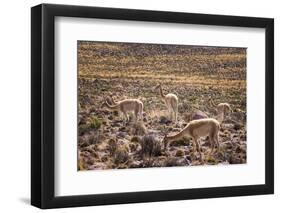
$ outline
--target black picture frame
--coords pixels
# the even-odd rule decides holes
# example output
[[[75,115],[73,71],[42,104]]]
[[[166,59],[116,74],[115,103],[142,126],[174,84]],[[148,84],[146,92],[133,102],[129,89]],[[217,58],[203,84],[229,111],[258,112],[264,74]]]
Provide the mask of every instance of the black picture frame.
[[[270,194],[274,193],[274,20],[269,18],[243,17],[172,12],[120,9],[95,7],[42,4],[31,8],[31,204],[37,207],[45,209],[50,208],[114,204],[146,202],[222,197]],[[256,28],[264,28],[266,33],[265,64],[266,115],[265,142],[265,184],[259,185],[232,186],[209,188],[171,190],[105,194],[65,196],[57,197],[54,195],[55,183],[54,159],[55,109],[54,61],[55,57],[54,50],[54,18],[59,16],[70,17],[93,18],[137,21],[192,24],[245,27]]]

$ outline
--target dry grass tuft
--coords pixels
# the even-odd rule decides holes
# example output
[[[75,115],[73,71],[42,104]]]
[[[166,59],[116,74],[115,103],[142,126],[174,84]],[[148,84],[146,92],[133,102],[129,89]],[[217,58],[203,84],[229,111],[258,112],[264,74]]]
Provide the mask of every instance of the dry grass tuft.
[[[117,149],[117,141],[116,140],[111,138],[110,140],[109,138],[108,145],[108,149],[111,156],[113,156]]]
[[[129,159],[129,152],[127,148],[123,146],[119,147],[118,147],[115,152],[114,155],[114,163],[118,165],[121,164],[125,164]]]
[[[92,129],[99,129],[101,127],[102,123],[101,119],[100,119],[96,117],[92,117],[90,121],[90,124],[89,124]]]
[[[141,136],[146,134],[147,133],[147,129],[144,124],[143,122],[138,122],[134,124],[132,128],[132,134],[135,135],[139,135]]]
[[[182,149],[178,150],[177,149],[175,156],[178,157],[183,157],[185,154],[184,150],[180,150]]]
[[[150,134],[142,137],[140,144],[141,144],[141,152],[142,156],[149,156],[149,157],[153,156],[157,156],[161,155],[161,143],[154,135]]]

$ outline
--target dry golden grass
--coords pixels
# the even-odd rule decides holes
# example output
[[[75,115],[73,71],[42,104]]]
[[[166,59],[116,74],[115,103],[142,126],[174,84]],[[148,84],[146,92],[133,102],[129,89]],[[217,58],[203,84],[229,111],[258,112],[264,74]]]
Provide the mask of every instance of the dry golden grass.
[[[214,108],[208,101],[210,96],[215,103],[228,102],[234,111],[228,118],[230,123],[226,123],[220,133],[220,139],[222,144],[222,152],[214,156],[206,156],[204,164],[246,163],[246,155],[246,48],[211,47],[168,45],[138,44],[95,42],[79,41],[78,46],[79,112],[80,122],[78,128],[79,137],[78,144],[78,149],[81,153],[81,159],[78,159],[78,170],[124,168],[134,168],[164,166],[201,165],[197,158],[192,152],[192,144],[189,139],[177,141],[167,150],[160,150],[161,141],[165,134],[172,132],[177,132],[186,125],[186,115],[196,108],[204,112],[212,117],[216,117]],[[99,108],[104,100],[111,96],[116,101],[128,98],[138,98],[144,102],[144,121],[134,126],[132,122],[124,124],[116,112],[109,112],[105,109]],[[153,89],[158,83],[162,83],[165,94],[171,92],[176,94],[179,98],[179,122],[175,125],[167,119],[166,105],[161,101],[158,90]],[[155,142],[155,147],[148,146],[141,138],[153,131],[153,140],[146,140]],[[205,151],[209,149],[208,140],[202,139],[202,146]],[[98,134],[99,138],[92,143],[91,137]],[[152,153],[153,149],[157,149],[157,155]],[[144,157],[147,151],[149,157]],[[125,150],[121,147],[130,147]]]

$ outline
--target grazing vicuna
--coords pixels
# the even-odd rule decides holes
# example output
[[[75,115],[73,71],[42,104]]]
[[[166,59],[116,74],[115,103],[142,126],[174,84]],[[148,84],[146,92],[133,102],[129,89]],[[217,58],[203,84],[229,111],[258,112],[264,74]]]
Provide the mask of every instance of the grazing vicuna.
[[[178,110],[178,97],[174,94],[170,93],[165,95],[164,96],[161,84],[158,84],[155,89],[158,89],[159,87],[161,99],[163,100],[168,110],[169,115],[171,119],[175,118],[175,122],[177,122]]]
[[[143,111],[143,102],[137,99],[126,99],[118,102],[114,102],[114,105],[110,105],[106,100],[102,105],[102,107],[106,107],[110,110],[115,111],[115,110],[122,113],[122,114],[125,119],[125,121],[129,121],[129,117],[128,114],[129,112],[133,112],[135,119],[135,121],[138,121],[139,117],[142,121]]]
[[[213,153],[214,147],[216,144],[218,148],[219,151],[219,142],[218,135],[220,127],[220,126],[219,122],[215,119],[211,118],[205,118],[198,120],[194,120],[188,123],[185,128],[184,128],[178,133],[172,136],[165,136],[163,140],[165,149],[166,149],[169,143],[173,141],[181,139],[185,136],[189,136],[192,138],[193,144],[193,150],[195,153],[195,145],[197,151],[200,155],[200,159],[202,160],[201,150],[199,141],[198,140],[202,137],[209,136],[211,145],[211,153]]]

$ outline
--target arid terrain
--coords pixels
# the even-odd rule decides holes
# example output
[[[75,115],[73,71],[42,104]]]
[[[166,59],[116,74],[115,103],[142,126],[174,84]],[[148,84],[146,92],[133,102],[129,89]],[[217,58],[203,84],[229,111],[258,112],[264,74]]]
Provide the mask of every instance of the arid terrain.
[[[247,133],[246,126],[246,48],[211,47],[171,45],[94,42],[78,41],[78,162],[78,170],[115,169],[203,165],[232,164],[246,163],[246,137]],[[191,138],[187,137],[173,142],[165,149],[162,141],[165,134],[172,135],[178,132],[188,124],[190,113],[196,110],[200,110],[206,113],[210,118],[217,118],[216,105],[224,102],[230,103],[232,110],[225,118],[220,128],[219,135],[220,150],[213,154],[209,154],[210,144],[208,137],[201,137],[201,150],[203,154],[203,161],[199,160],[198,153],[194,153]],[[141,100],[144,105],[143,121],[135,122],[132,118],[129,122],[125,122],[118,112],[110,111],[105,107],[101,107],[106,100],[111,104],[127,98],[136,98]],[[164,94],[173,93],[178,96],[179,104],[178,123],[173,122],[168,118],[167,109],[160,97],[159,89],[154,89],[161,82]]]

